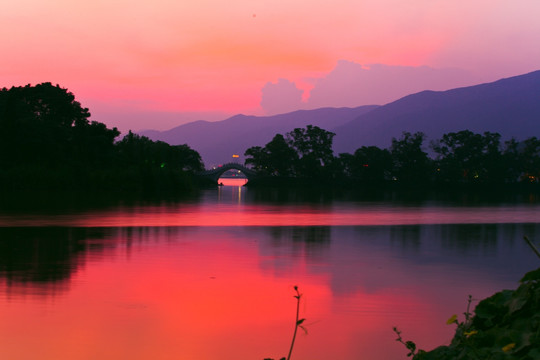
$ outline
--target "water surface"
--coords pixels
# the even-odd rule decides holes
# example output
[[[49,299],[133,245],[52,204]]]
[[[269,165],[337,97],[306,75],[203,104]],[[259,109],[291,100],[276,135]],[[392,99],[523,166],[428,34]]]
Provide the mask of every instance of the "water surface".
[[[308,333],[299,333],[292,359],[406,359],[406,350],[396,342],[391,327],[398,326],[407,340],[415,340],[421,348],[429,349],[448,342],[454,329],[444,323],[453,314],[463,314],[469,293],[478,300],[504,288],[515,288],[523,273],[538,266],[538,261],[522,239],[523,234],[538,240],[540,233],[540,208],[535,202],[464,205],[436,202],[406,203],[391,201],[354,201],[345,199],[325,201],[261,201],[250,189],[224,186],[189,201],[116,205],[109,208],[4,212],[0,214],[0,359],[142,359],[248,359],[279,358],[287,354],[294,326],[295,305],[293,286],[298,285],[302,294],[301,312]]]

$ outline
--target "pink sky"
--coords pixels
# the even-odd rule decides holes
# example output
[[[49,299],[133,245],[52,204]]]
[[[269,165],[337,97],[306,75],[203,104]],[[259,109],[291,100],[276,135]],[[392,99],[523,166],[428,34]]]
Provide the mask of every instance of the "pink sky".
[[[416,89],[410,87],[410,67],[427,66],[436,72],[450,67],[462,70],[460,81],[449,81],[448,75],[441,75],[438,81],[418,84],[438,90],[525,73],[540,68],[540,22],[536,19],[540,13],[540,2],[536,0],[509,1],[505,0],[361,0],[292,0],[279,2],[274,0],[202,0],[194,1],[162,0],[147,1],[107,0],[80,1],[66,0],[19,0],[0,3],[0,21],[4,30],[0,33],[0,86],[7,87],[51,81],[69,89],[83,105],[90,108],[93,119],[124,131],[148,128],[167,129],[188,121],[201,119],[217,120],[236,113],[255,114],[270,113],[290,108],[262,109],[262,89],[283,79],[301,91],[303,102],[298,107],[337,106],[356,106],[374,102],[385,103]],[[343,64],[354,64],[356,82],[339,83],[343,78]],[[358,98],[340,104],[331,99],[348,90],[359,94]],[[320,95],[334,89],[327,100],[309,99],[312,88]],[[381,96],[369,98],[365,96],[377,82]],[[380,88],[382,82],[397,91],[385,97]],[[369,73],[374,63],[387,65],[377,75]]]

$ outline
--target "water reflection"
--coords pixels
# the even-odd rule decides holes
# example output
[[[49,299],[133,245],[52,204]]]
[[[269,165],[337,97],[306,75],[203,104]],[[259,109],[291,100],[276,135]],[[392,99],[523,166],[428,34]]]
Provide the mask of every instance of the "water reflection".
[[[480,299],[504,288],[514,288],[523,273],[537,266],[537,260],[522,240],[523,234],[537,240],[540,235],[540,224],[421,224],[401,225],[293,226],[186,226],[186,217],[195,219],[203,214],[194,210],[194,204],[185,203],[172,206],[128,207],[105,214],[92,213],[86,223],[112,215],[114,224],[119,217],[138,219],[136,227],[56,227],[0,228],[0,359],[34,359],[37,352],[41,359],[172,359],[258,359],[283,356],[288,348],[295,308],[292,287],[298,284],[306,299],[301,310],[310,334],[297,338],[295,356],[301,359],[334,358],[383,360],[405,357],[404,349],[395,342],[391,328],[397,325],[423,348],[433,347],[450,339],[451,329],[443,324],[450,314],[463,312],[468,294]],[[260,216],[266,221],[294,215],[324,219],[332,215],[322,210],[332,208],[340,217],[352,208],[339,204],[288,208],[236,206],[233,191],[220,194],[222,203],[213,202],[234,224],[239,221],[232,214],[245,212]],[[380,205],[369,213],[390,214],[405,216],[403,208]],[[415,221],[425,219],[426,210],[413,207]],[[162,222],[162,226],[141,226],[150,220]],[[355,215],[361,217],[368,213],[367,209]],[[170,226],[170,222],[182,222],[181,226]]]
[[[102,241],[106,236],[104,231],[98,229],[76,228],[0,228],[0,276],[5,277],[8,283],[17,282],[29,282],[42,283],[53,282],[57,283],[65,281],[84,264],[88,252],[103,254],[105,247]]]
[[[211,192],[198,203],[173,203],[133,206],[120,205],[99,211],[89,210],[80,212],[20,214],[0,214],[0,227],[43,226],[81,227],[184,226],[311,226],[396,225],[517,223],[537,223],[540,216],[540,205],[511,205],[472,207],[467,208],[440,205],[412,206],[404,206],[391,203],[370,203],[336,202],[332,204],[317,204],[259,205],[244,201],[244,188],[228,187],[229,189],[218,190]]]
[[[378,255],[404,262],[424,262],[440,264],[446,263],[477,267],[474,271],[492,271],[505,263],[514,266],[516,275],[527,270],[533,264],[522,261],[521,250],[527,253],[526,246],[521,240],[524,234],[534,239],[540,236],[540,224],[464,224],[460,225],[440,225],[333,227],[322,226],[308,227],[272,227],[216,228],[216,233],[238,241],[249,240],[258,242],[259,257],[276,259],[285,258],[294,262],[299,256],[309,263],[325,263],[328,271],[350,261],[353,267],[360,260],[369,262]],[[143,227],[109,228],[0,228],[0,276],[6,279],[8,283],[19,282],[47,283],[66,281],[91,259],[107,259],[119,252],[129,258],[132,251],[139,251],[148,246],[184,245],[212,237],[212,230],[193,227]],[[282,264],[273,266],[280,269]]]

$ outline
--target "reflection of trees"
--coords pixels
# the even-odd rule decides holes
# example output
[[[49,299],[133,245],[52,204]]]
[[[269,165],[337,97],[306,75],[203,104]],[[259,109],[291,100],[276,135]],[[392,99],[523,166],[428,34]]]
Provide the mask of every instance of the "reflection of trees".
[[[88,258],[97,259],[109,256],[108,252],[121,248],[129,258],[133,246],[156,241],[170,242],[176,240],[183,233],[190,231],[186,228],[166,227],[89,228],[41,227],[13,228],[0,228],[0,284],[5,281],[8,286],[22,286],[33,290],[43,288],[45,294],[54,293],[51,289],[66,289],[72,276],[85,265]]]
[[[0,277],[4,277],[9,284],[14,282],[25,283],[29,282],[38,283],[54,283],[66,281],[84,264],[85,257],[80,255],[88,251],[103,251],[103,243],[89,241],[89,239],[103,239],[105,235],[104,230],[81,228],[0,228]]]
[[[390,227],[390,239],[391,243],[398,242],[403,249],[412,250],[416,252],[420,250],[421,246],[421,225],[410,225],[406,226],[394,226]]]
[[[486,224],[482,225],[474,224],[465,224],[457,226],[441,226],[441,248],[447,251],[470,255],[474,254],[482,256],[496,253],[498,241],[498,236],[502,230],[500,225],[494,224]]]
[[[316,272],[319,267],[322,269],[319,265],[328,263],[329,259],[329,252],[332,228],[325,226],[306,227],[302,226],[285,227],[277,226],[275,227],[266,227],[262,228],[269,236],[268,242],[261,242],[259,248],[259,265],[262,270],[271,272],[274,276],[281,277],[287,277],[296,272],[299,265],[307,264],[311,270]],[[264,237],[260,235],[254,235],[260,238]]]
[[[272,254],[272,259],[271,263],[267,263],[268,267],[285,268],[291,268],[294,264],[294,259],[299,257],[305,258],[308,263],[318,263],[327,261],[328,251],[330,245],[331,235],[331,227],[325,226],[300,226],[298,227],[265,227],[271,238],[270,247],[262,246],[259,250],[263,252],[267,251]]]
[[[508,279],[515,279],[532,268],[532,264],[537,261],[533,253],[527,256],[528,250],[521,236],[528,235],[534,239],[540,239],[540,226],[536,224],[448,224],[444,225],[378,226],[336,227],[332,232],[332,249],[331,256],[323,252],[326,266],[308,269],[314,273],[323,268],[330,273],[332,291],[336,293],[353,293],[361,289],[371,292],[402,286],[416,286],[418,278],[434,281],[453,278],[448,274],[456,272],[454,279],[458,279],[462,276],[484,279],[496,276]]]
[[[249,192],[246,193],[246,199],[249,199],[249,203],[271,204],[282,205],[301,204],[305,203],[312,204],[332,204],[335,200],[339,198],[333,189],[327,188],[329,189],[314,188],[307,186],[304,188],[290,188],[286,187],[266,188],[249,188]]]
[[[274,240],[279,240],[288,239],[298,243],[315,244],[324,244],[330,242],[331,234],[331,227],[327,226],[295,226],[293,227],[269,227],[270,234]]]

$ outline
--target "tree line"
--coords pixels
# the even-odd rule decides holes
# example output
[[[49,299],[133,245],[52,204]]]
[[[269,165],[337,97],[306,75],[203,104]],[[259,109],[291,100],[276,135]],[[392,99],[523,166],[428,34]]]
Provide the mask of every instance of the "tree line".
[[[204,168],[200,155],[186,145],[172,146],[164,142],[154,141],[130,132],[118,141],[120,133],[116,128],[108,129],[104,123],[89,120],[90,112],[79,103],[71,92],[50,83],[0,89],[0,187],[5,193],[12,190],[31,191],[63,191],[68,190],[90,192],[115,192],[136,193],[183,192],[193,188],[193,173]]]
[[[117,128],[108,129],[105,124],[89,120],[90,112],[79,103],[71,92],[50,83],[0,89],[0,191],[72,191],[147,194],[185,192],[195,188],[200,180],[193,174],[204,169],[200,154],[186,145],[174,146],[129,132],[122,139]],[[250,147],[245,152],[247,166],[269,177],[305,179],[313,183],[325,181],[341,184],[363,184],[381,186],[390,184],[423,185],[538,183],[540,176],[540,140],[534,137],[521,141],[513,139],[502,143],[500,134],[488,132],[477,134],[467,130],[447,134],[427,145],[425,134],[404,132],[399,139],[393,138],[390,148],[384,149],[374,146],[362,146],[353,153],[343,153],[335,156],[332,148],[334,133],[309,124],[306,128],[297,128],[283,135],[278,133],[267,145]]]
[[[255,146],[245,150],[246,164],[264,175],[272,176],[318,179],[382,186],[389,183],[419,186],[434,184],[442,185],[538,183],[540,176],[540,140],[533,136],[521,142],[514,139],[502,142],[500,134],[489,132],[479,134],[466,130],[448,133],[426,146],[426,136],[421,132],[412,133],[404,132],[400,138],[392,138],[391,147],[384,149],[374,146],[362,146],[353,153],[344,153],[334,156],[332,149],[333,133],[315,126],[309,125],[305,128],[297,128],[284,135],[278,134],[263,147]]]

